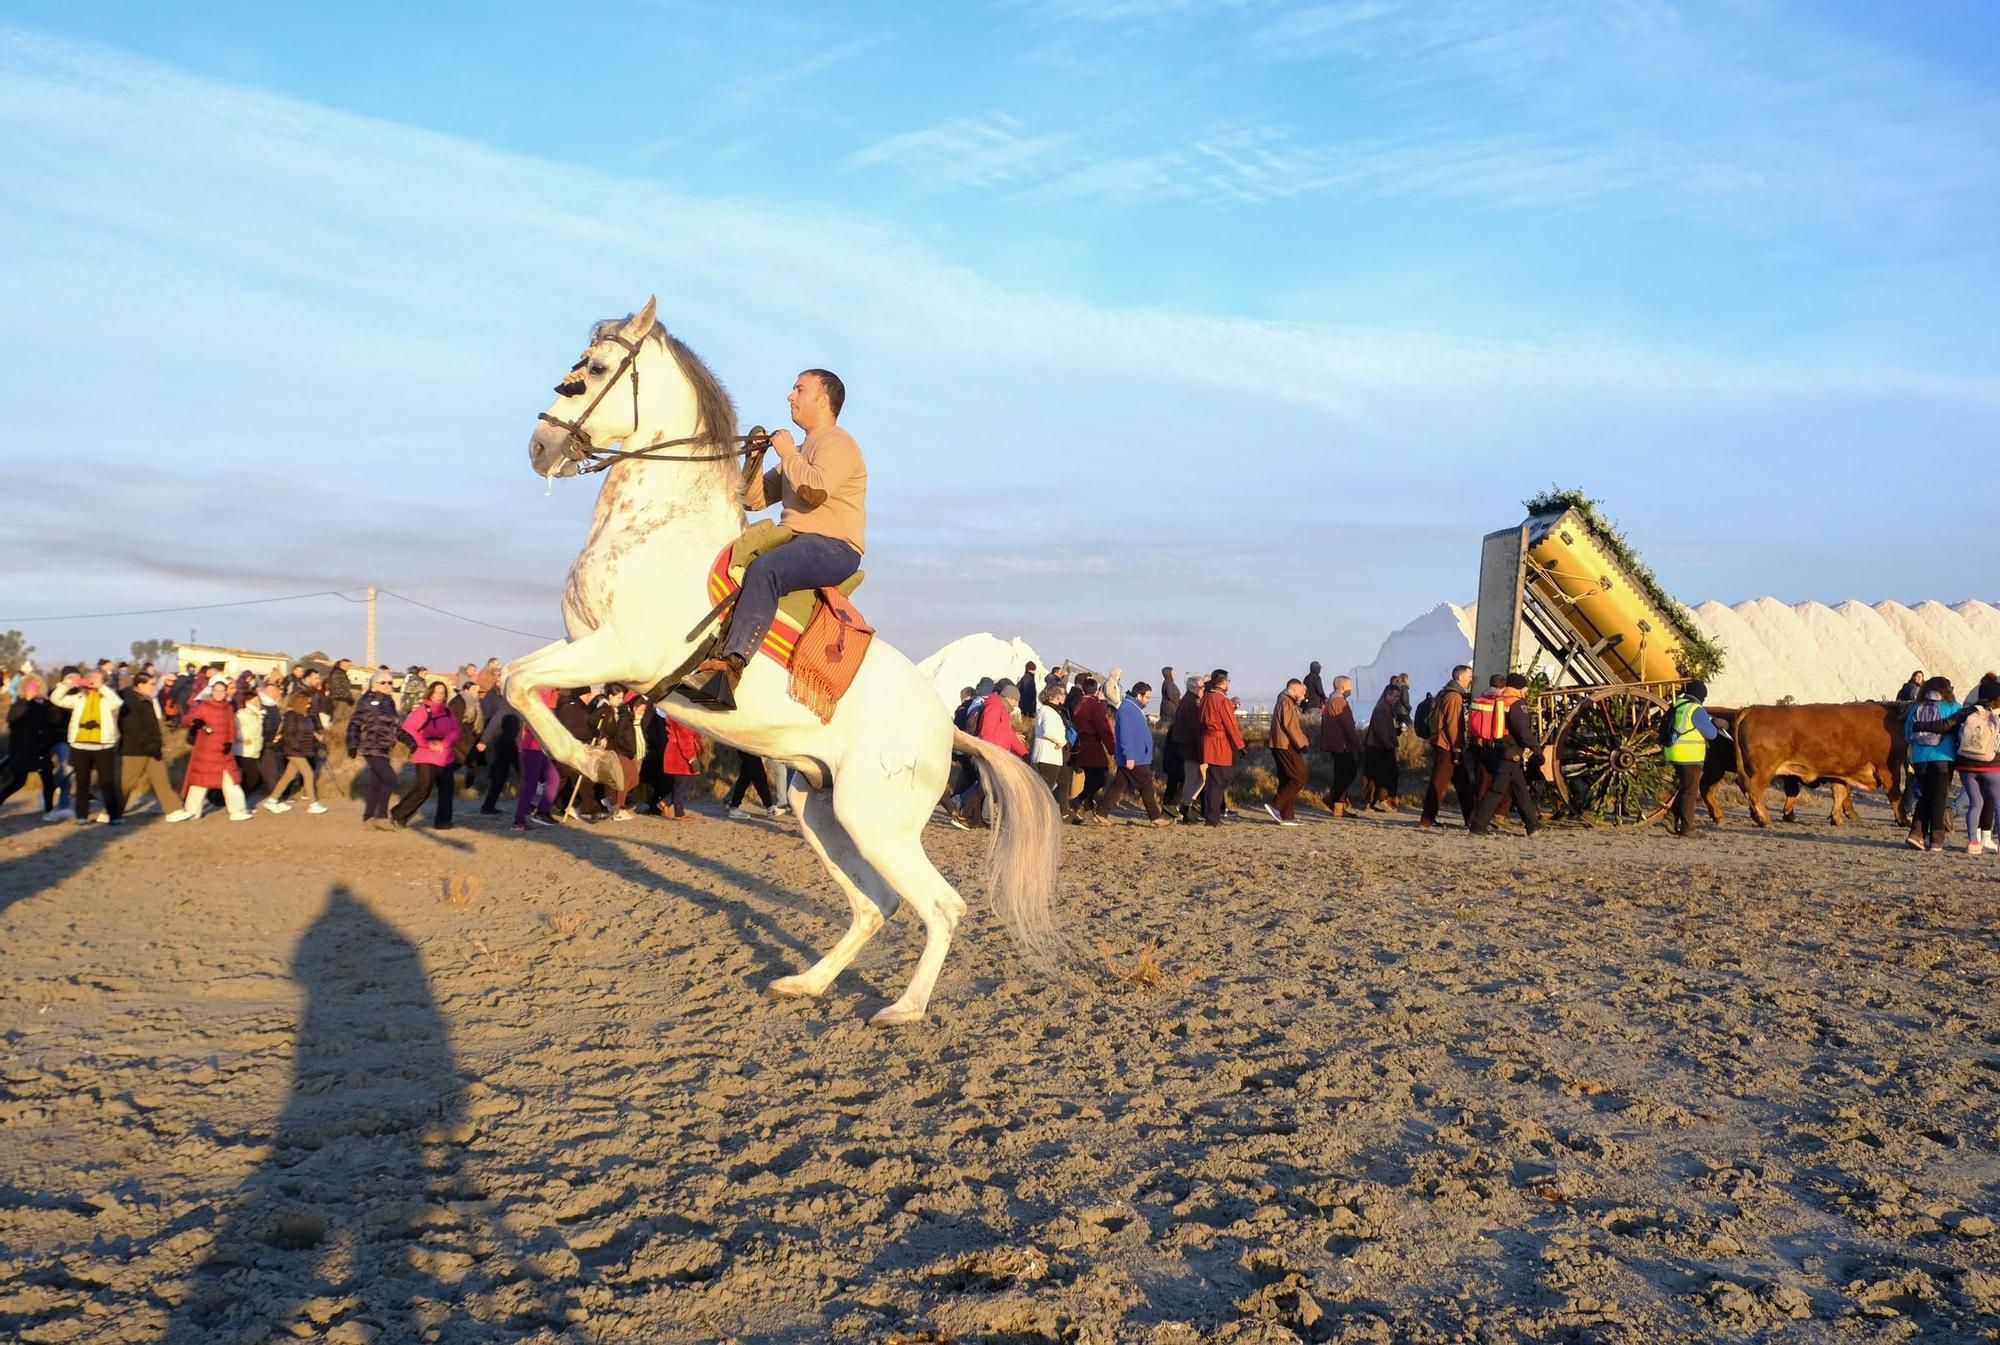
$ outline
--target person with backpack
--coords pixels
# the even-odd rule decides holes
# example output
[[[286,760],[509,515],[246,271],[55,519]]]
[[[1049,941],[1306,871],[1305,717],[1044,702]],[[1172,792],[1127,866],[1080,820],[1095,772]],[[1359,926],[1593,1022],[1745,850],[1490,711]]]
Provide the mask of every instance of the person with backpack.
[[[1507,674],[1504,691],[1516,693],[1502,698],[1504,707],[1498,762],[1486,791],[1479,799],[1468,829],[1475,835],[1485,835],[1504,800],[1511,803],[1522,819],[1525,835],[1532,835],[1541,828],[1539,809],[1528,784],[1524,765],[1538,757],[1543,749],[1525,698],[1527,680],[1524,674]]]
[[[2000,819],[2000,676],[1990,673],[1982,678],[1972,699],[1949,716],[1935,722],[1930,732],[1952,744],[1954,755],[1952,766],[1958,771],[1966,799],[1967,853],[1974,854],[1998,849],[1991,835]]]
[[[1664,761],[1675,771],[1675,791],[1669,810],[1674,835],[1691,838],[1696,828],[1695,811],[1701,790],[1701,781],[1710,742],[1718,736],[1719,730],[1703,706],[1707,693],[1705,682],[1693,679],[1685,684],[1662,720],[1661,743]]]
[[[1506,676],[1496,672],[1490,676],[1487,689],[1469,701],[1466,733],[1467,757],[1475,804],[1486,792],[1497,770],[1500,759],[1499,741],[1504,732]],[[1505,816],[1511,805],[1503,799],[1498,816]]]
[[[1939,676],[1928,679],[1905,714],[1904,725],[1912,780],[1919,794],[1906,844],[1917,850],[1941,847],[1949,799],[1950,779],[1957,751],[1957,733],[1950,725],[1961,708],[1949,679]]]
[[[457,762],[456,747],[462,730],[461,719],[450,709],[451,690],[446,681],[431,681],[424,698],[402,721],[399,737],[414,744],[411,759],[416,779],[389,814],[393,828],[404,829],[435,788],[438,797],[432,830],[452,830],[452,814],[455,790],[452,776]]]
[[[1448,684],[1419,703],[1415,717],[1415,731],[1428,745],[1430,774],[1421,809],[1419,825],[1421,829],[1434,829],[1447,787],[1455,791],[1462,823],[1470,823],[1475,797],[1466,759],[1466,712],[1473,671],[1466,665],[1455,666]]]

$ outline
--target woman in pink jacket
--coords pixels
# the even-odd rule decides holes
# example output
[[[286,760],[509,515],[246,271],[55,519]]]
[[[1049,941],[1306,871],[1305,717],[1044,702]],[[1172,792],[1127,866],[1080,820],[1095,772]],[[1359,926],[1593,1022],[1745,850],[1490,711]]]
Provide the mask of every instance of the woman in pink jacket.
[[[448,705],[450,691],[445,681],[430,682],[425,698],[403,720],[402,729],[415,743],[411,759],[416,771],[416,781],[392,810],[391,821],[398,828],[404,828],[435,787],[438,798],[433,830],[451,830],[454,789],[455,746],[462,727]]]

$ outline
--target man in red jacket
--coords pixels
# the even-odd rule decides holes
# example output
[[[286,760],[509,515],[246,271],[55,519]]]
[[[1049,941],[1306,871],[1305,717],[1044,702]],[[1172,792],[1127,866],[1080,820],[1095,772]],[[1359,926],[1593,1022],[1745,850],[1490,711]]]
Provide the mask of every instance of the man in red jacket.
[[[1220,827],[1225,794],[1232,779],[1235,753],[1243,749],[1245,742],[1236,718],[1236,707],[1228,695],[1229,673],[1218,668],[1211,674],[1201,701],[1202,752],[1201,759],[1205,767],[1205,781],[1202,794],[1204,822],[1210,827]]]

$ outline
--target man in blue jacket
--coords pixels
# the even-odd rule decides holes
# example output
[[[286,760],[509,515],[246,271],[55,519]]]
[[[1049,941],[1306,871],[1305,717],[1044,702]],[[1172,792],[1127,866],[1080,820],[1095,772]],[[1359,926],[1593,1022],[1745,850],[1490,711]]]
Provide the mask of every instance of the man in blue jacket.
[[[1116,755],[1114,778],[1097,803],[1098,815],[1106,818],[1128,787],[1143,801],[1151,827],[1172,826],[1172,820],[1164,816],[1157,797],[1152,772],[1154,746],[1151,725],[1144,713],[1152,692],[1151,684],[1141,681],[1130,688],[1119,705],[1115,717]]]

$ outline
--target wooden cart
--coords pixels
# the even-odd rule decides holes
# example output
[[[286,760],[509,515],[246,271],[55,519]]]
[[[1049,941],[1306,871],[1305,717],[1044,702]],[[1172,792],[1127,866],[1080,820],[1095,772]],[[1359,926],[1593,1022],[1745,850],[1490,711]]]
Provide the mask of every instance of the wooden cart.
[[[1515,527],[1490,534],[1483,541],[1474,652],[1475,688],[1484,688],[1491,673],[1526,672],[1531,678],[1530,704],[1545,746],[1542,774],[1559,814],[1615,824],[1647,824],[1664,814],[1674,781],[1659,741],[1660,725],[1684,679],[1683,622],[1655,601],[1589,519],[1574,507],[1537,512]]]

